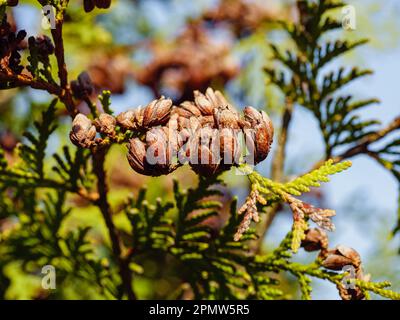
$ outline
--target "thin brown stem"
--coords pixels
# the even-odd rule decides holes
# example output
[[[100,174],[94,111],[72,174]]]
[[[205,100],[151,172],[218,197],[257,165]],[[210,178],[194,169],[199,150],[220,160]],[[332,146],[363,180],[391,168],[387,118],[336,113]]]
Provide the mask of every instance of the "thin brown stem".
[[[60,86],[62,90],[60,97],[61,100],[65,105],[68,111],[72,116],[76,115],[77,111],[75,105],[73,101],[72,92],[68,80],[68,74],[66,65],[65,60],[64,45],[62,36],[63,20],[61,19],[57,19],[56,24],[56,28],[51,31],[54,43],[55,49],[55,55],[57,60],[58,70],[58,74],[60,82]]]
[[[392,121],[389,125],[379,131],[370,134],[365,137],[355,146],[349,149],[340,155],[334,158],[339,161],[353,157],[361,153],[368,153],[368,147],[373,143],[378,141],[387,136],[391,132],[400,128],[400,116]]]
[[[33,79],[31,76],[24,74],[18,74],[20,75],[10,73],[6,73],[0,72],[0,81],[4,82],[8,82],[13,87],[30,87],[34,89],[42,90],[46,91],[51,94],[58,96],[62,95],[62,90],[59,86],[51,84],[47,82],[42,81]]]
[[[99,197],[96,203],[102,214],[108,230],[113,254],[117,260],[119,267],[119,272],[124,290],[130,300],[137,299],[132,288],[132,274],[129,268],[129,260],[122,257],[121,242],[116,228],[112,219],[112,211],[107,198],[108,190],[108,186],[106,180],[106,173],[104,167],[106,152],[104,148],[92,153],[94,164],[93,170],[97,177],[97,184]]]

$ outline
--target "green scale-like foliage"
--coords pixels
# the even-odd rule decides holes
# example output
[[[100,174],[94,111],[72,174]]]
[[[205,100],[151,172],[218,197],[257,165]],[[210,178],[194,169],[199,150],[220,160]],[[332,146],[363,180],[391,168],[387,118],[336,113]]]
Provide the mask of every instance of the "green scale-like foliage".
[[[346,161],[339,163],[334,163],[333,160],[328,160],[320,167],[302,176],[298,177],[291,181],[286,183],[278,183],[262,176],[256,172],[250,173],[249,178],[251,182],[260,192],[265,194],[265,199],[268,201],[272,201],[283,200],[282,196],[286,193],[296,196],[299,196],[303,193],[311,191],[310,187],[320,187],[322,182],[329,182],[329,176],[343,171],[349,168],[351,165],[351,161]]]
[[[21,269],[27,272],[35,272],[46,265],[52,265],[56,267],[57,273],[57,284],[61,287],[64,282],[71,278],[77,278],[99,287],[105,296],[116,297],[118,293],[116,286],[115,271],[103,265],[99,259],[94,257],[93,249],[87,238],[89,227],[80,227],[73,231],[62,231],[62,225],[72,211],[72,207],[67,207],[67,194],[78,190],[80,185],[88,185],[84,173],[87,169],[87,157],[82,150],[77,150],[73,159],[67,147],[62,148],[62,155],[54,155],[57,165],[52,169],[58,174],[58,178],[54,179],[47,173],[44,165],[47,161],[46,150],[49,138],[56,129],[56,99],[42,114],[41,120],[34,123],[37,132],[28,132],[24,134],[26,141],[18,147],[18,153],[21,161],[9,167],[3,149],[0,155],[0,188],[1,192],[0,203],[0,220],[17,218],[19,222],[17,229],[0,239],[1,246],[0,253],[0,266],[4,266],[8,263],[19,261],[23,264]],[[9,280],[0,272],[2,279]],[[4,297],[5,291],[0,291]]]
[[[218,200],[213,200],[221,196],[221,192],[213,187],[219,180],[201,178],[197,189],[182,190],[176,181],[174,187],[175,203],[161,204],[161,200],[157,200],[156,205],[150,205],[144,200],[145,194],[143,189],[139,194],[136,201],[132,200],[128,205],[126,211],[133,227],[133,247],[136,253],[148,253],[152,250],[159,251],[176,257],[183,265],[184,270],[190,270],[188,275],[189,281],[198,298],[202,297],[217,298],[236,298],[237,291],[243,288],[250,279],[249,275],[243,280],[243,276],[247,258],[244,252],[248,249],[244,240],[254,238],[254,230],[249,230],[241,242],[233,242],[233,236],[240,221],[236,211],[236,201],[232,202],[230,219],[222,229],[218,230],[213,229],[207,222],[211,218],[218,215],[223,204]],[[169,210],[176,211],[175,217],[167,214]]]

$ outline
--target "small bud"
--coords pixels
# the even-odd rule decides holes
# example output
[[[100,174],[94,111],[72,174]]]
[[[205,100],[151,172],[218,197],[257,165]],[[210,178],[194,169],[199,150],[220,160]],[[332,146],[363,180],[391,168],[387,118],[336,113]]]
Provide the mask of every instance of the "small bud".
[[[212,115],[213,113],[213,109],[217,106],[214,106],[212,102],[203,94],[198,91],[194,91],[194,97],[196,105],[203,115]]]
[[[116,120],[119,125],[126,130],[131,130],[142,129],[143,123],[143,115],[144,109],[140,107],[134,110],[130,110],[123,112],[117,116]]]
[[[143,119],[143,126],[147,128],[158,125],[162,125],[168,122],[172,106],[172,100],[161,97],[160,99],[152,101],[151,103],[144,108]]]
[[[116,120],[114,117],[108,114],[104,113],[102,113],[94,122],[94,124],[99,132],[103,133],[107,135],[113,135],[115,134]]]
[[[109,8],[111,4],[111,0],[95,0],[95,5],[96,3],[97,8],[104,9],[105,9]]]
[[[361,264],[361,260],[359,254],[353,249],[340,245],[327,252],[327,257],[323,260],[322,264],[325,268],[333,270],[342,270],[344,266],[352,265],[356,268],[359,268]]]
[[[78,99],[84,99],[90,96],[94,91],[94,86],[88,73],[86,72],[82,72],[78,77],[78,79],[71,82],[71,88],[74,96]]]
[[[88,119],[85,115],[80,113],[74,119],[72,123],[72,129],[70,133],[70,138],[73,143],[78,146],[85,148],[90,148],[92,145],[96,135],[96,128],[92,123],[90,119]]]
[[[39,57],[39,59],[48,61],[47,60],[49,59],[48,56],[54,53],[54,46],[50,38],[45,35],[42,35],[35,38],[36,37],[31,37],[28,39],[28,43],[31,51],[35,48]]]
[[[228,106],[229,104],[224,97],[219,91],[215,91],[211,88],[208,88],[205,95],[201,93],[198,91],[194,91],[194,95],[195,103],[196,105],[203,115],[208,116],[213,115],[214,111],[214,109],[216,109],[220,107]]]
[[[7,20],[7,16],[5,14],[1,20],[0,18],[0,51],[1,69],[8,67],[14,74],[21,74],[25,67],[21,65],[21,55],[18,51],[25,48],[23,40],[26,37],[27,33],[23,30],[15,32],[15,27],[10,24]]]
[[[206,93],[207,99],[212,102],[212,103],[215,109],[216,108],[223,106],[228,106],[229,104],[225,98],[220,91],[216,90],[215,92],[212,88],[207,88]]]
[[[43,55],[49,55],[53,54],[55,49],[51,39],[45,35],[41,36],[40,36],[35,40],[37,40],[37,44],[39,49],[39,52]]]
[[[14,7],[18,5],[18,0],[7,0],[7,6]]]
[[[214,120],[216,127],[220,128],[224,128],[239,129],[239,119],[240,119],[239,115],[233,107],[229,105],[224,105],[214,109],[213,116],[214,116]]]
[[[313,228],[306,231],[305,238],[302,240],[301,245],[304,249],[304,250],[309,252],[313,251],[326,250],[328,246],[328,238],[326,233],[322,230],[317,228]]]
[[[19,43],[23,41],[27,35],[27,32],[24,30],[20,30],[19,32],[18,30],[17,36],[16,34],[15,40]]]
[[[84,8],[85,12],[91,12],[95,7],[95,0],[84,0]]]

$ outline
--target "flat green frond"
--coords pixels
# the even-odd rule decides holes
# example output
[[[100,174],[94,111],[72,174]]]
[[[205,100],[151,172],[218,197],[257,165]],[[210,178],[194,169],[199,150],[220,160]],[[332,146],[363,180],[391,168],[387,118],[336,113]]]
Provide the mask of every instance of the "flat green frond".
[[[44,178],[44,166],[45,152],[50,135],[54,132],[57,126],[54,122],[56,118],[56,111],[57,99],[54,99],[50,105],[42,114],[42,118],[40,122],[35,122],[35,127],[37,132],[37,136],[30,132],[26,132],[23,136],[30,142],[19,146],[19,155],[24,161],[24,163],[19,165],[19,169],[35,175],[39,178]]]
[[[311,187],[320,187],[321,182],[329,182],[329,176],[336,174],[348,169],[352,165],[351,161],[346,161],[338,163],[334,163],[333,160],[328,160],[319,168],[292,181],[284,184],[283,188],[287,192],[294,195],[299,195],[305,192],[309,192]]]

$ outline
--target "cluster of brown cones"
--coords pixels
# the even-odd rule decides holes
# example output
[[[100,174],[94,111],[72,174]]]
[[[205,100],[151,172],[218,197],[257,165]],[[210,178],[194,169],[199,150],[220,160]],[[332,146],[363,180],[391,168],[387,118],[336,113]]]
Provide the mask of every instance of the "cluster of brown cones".
[[[163,97],[153,101],[145,107],[129,110],[120,114],[115,118],[108,114],[102,114],[96,119],[92,121],[82,114],[78,114],[74,120],[70,137],[72,142],[80,147],[91,148],[101,143],[104,138],[115,139],[117,133],[134,133],[134,137],[128,140],[128,160],[132,168],[137,172],[144,175],[155,176],[168,174],[187,162],[195,172],[204,175],[212,175],[239,164],[245,152],[249,163],[254,165],[267,158],[273,138],[273,126],[271,121],[264,111],[260,112],[251,107],[245,107],[243,116],[231,105],[219,91],[208,88],[205,94],[194,91],[194,101],[186,101],[178,106],[174,106],[171,100]],[[97,132],[101,134],[103,138],[96,139]],[[244,147],[240,144],[243,137]]]

